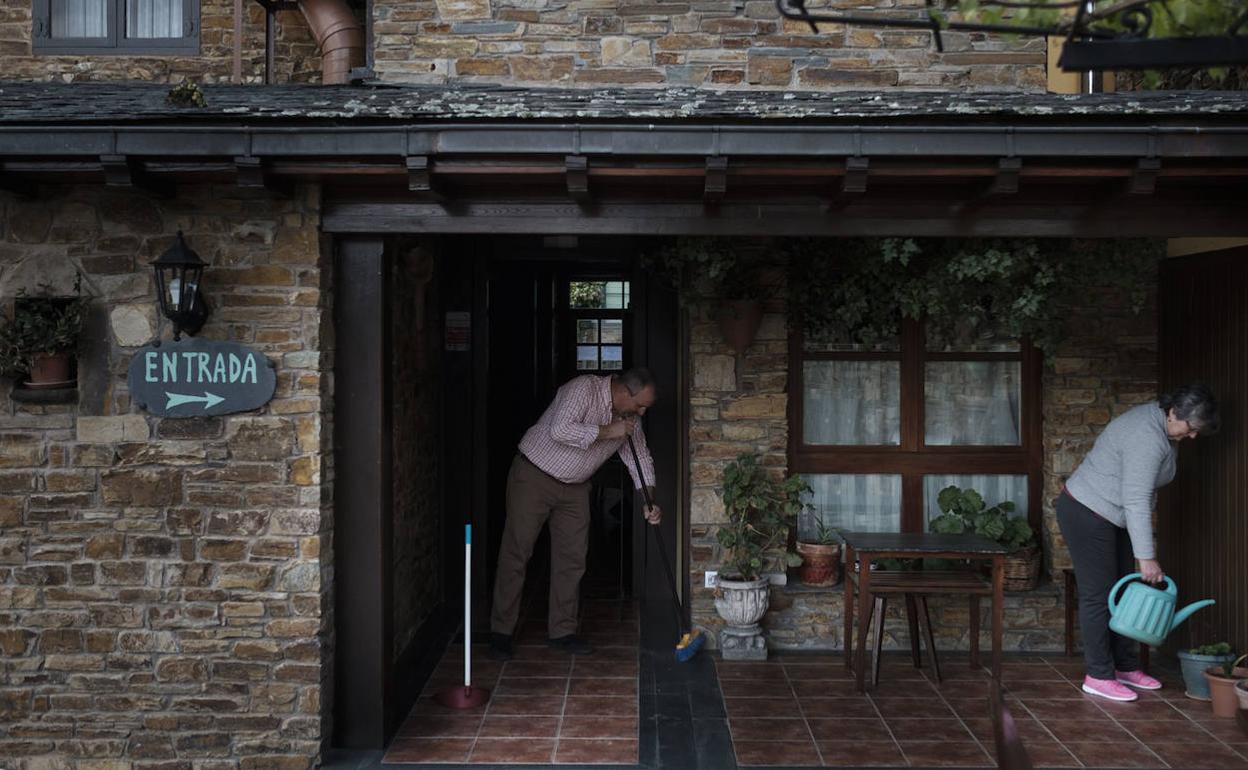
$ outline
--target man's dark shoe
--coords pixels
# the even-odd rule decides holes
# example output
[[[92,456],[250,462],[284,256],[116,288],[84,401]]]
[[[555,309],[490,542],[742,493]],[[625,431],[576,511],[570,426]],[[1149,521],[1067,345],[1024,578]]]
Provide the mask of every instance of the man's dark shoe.
[[[587,655],[593,653],[593,648],[591,644],[585,640],[575,635],[567,635],[561,637],[548,639],[547,644],[549,648],[560,650],[567,653],[577,655]]]
[[[512,659],[514,655],[511,635],[492,632],[490,636],[489,650],[488,655],[491,659],[499,661],[507,661]]]

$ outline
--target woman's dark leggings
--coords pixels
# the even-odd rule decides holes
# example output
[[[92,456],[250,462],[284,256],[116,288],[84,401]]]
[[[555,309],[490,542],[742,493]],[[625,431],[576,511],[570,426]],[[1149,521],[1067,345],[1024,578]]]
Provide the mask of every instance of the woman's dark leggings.
[[[1116,526],[1079,502],[1064,491],[1055,502],[1058,523],[1071,555],[1077,580],[1079,620],[1082,633],[1086,672],[1089,676],[1099,679],[1115,679],[1115,671],[1133,671],[1139,669],[1138,642],[1109,631],[1108,594],[1115,582],[1124,575],[1134,571],[1133,551],[1127,530]]]

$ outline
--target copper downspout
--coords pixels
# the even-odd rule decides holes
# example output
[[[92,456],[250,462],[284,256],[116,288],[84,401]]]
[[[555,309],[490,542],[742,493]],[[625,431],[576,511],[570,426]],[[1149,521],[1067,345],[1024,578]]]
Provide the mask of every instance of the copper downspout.
[[[298,4],[305,17],[322,53],[322,83],[327,84],[347,84],[350,69],[364,65],[364,36],[362,27],[343,0],[298,0]]]

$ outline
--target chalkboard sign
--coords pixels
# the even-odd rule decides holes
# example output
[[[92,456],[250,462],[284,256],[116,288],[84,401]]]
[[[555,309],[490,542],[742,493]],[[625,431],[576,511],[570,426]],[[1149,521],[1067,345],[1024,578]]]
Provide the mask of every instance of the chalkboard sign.
[[[140,349],[129,364],[128,379],[132,402],[154,415],[166,417],[194,417],[219,415],[256,409],[271,400],[275,389],[276,377],[270,360],[262,354],[235,343],[189,338],[178,341],[158,342]]]

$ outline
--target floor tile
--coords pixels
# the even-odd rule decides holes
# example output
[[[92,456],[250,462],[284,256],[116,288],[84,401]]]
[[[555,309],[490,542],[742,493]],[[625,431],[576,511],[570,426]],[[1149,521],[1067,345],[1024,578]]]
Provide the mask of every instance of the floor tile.
[[[1055,741],[1053,734],[1040,722],[1029,717],[1020,718],[1016,716],[1015,721],[1016,728],[1020,737],[1026,745]],[[992,744],[995,740],[995,731],[993,720],[988,716],[975,719],[964,719],[963,722],[973,735],[986,745]]]
[[[792,691],[799,696],[822,697],[840,697],[849,698],[858,697],[856,686],[854,682],[847,680],[799,680],[791,681]]]
[[[1071,742],[1098,741],[1111,742],[1129,742],[1133,740],[1127,731],[1111,720],[1094,720],[1041,718],[1041,723],[1062,743]]]
[[[1241,754],[1221,744],[1158,744],[1148,746],[1172,767],[1190,770],[1200,770],[1204,768],[1234,768],[1241,770],[1248,765],[1248,758]]]
[[[879,713],[874,704],[867,698],[857,695],[854,699],[836,698],[818,698],[804,697],[797,699],[796,704],[807,718],[879,718]],[[729,713],[733,713],[730,708]]]
[[[457,715],[424,715],[411,717],[402,725],[396,737],[476,737],[482,723],[483,715]]]
[[[475,740],[466,738],[404,738],[393,741],[383,760],[386,763],[461,763],[466,762]]]
[[[1061,681],[1043,681],[1007,682],[1005,686],[1007,692],[1011,693],[1022,699],[1078,700],[1084,698],[1084,693],[1071,682],[1063,680]]]
[[[1088,768],[1157,768],[1165,766],[1162,760],[1148,748],[1137,742],[1108,743],[1100,741],[1089,742],[1068,742],[1063,745]]]
[[[782,665],[775,663],[726,662],[716,661],[716,671],[721,682],[728,680],[781,681],[786,681],[785,669]]]
[[[892,735],[884,721],[878,718],[807,718],[807,722],[810,731],[816,742],[831,742],[836,743],[866,741],[892,741]]]
[[[1230,744],[1243,744],[1248,743],[1248,735],[1234,720],[1209,718],[1194,721],[1199,726],[1224,742]]]
[[[787,680],[728,679],[720,682],[721,693],[727,697],[788,697],[792,695],[792,690]]]
[[[1061,719],[1105,720],[1109,718],[1106,712],[1089,699],[1078,701],[1024,698],[1021,702],[1021,711],[1028,713],[1042,720],[1051,718]],[[1016,712],[1020,709],[1011,709]]]
[[[480,726],[479,736],[483,738],[521,737],[526,738],[555,738],[560,732],[560,718],[553,716],[546,717],[524,716],[497,716],[488,714]]]
[[[755,717],[786,716],[798,713],[798,701],[794,698],[762,698],[740,697],[725,697],[725,706],[727,713],[730,717]]]
[[[871,699],[883,717],[887,720],[895,718],[953,718],[955,714],[950,706],[938,697],[919,698],[879,697],[872,696]]]
[[[893,741],[873,741],[865,740],[858,742],[819,742],[818,747],[825,767],[907,767],[906,759]]]
[[[638,704],[636,698],[588,696],[569,696],[566,700],[564,715],[578,717],[612,717],[621,716],[636,717],[638,713]]]
[[[893,697],[910,698],[918,698],[937,697],[937,692],[935,688],[927,679],[905,678],[886,679],[882,678],[876,687],[869,687],[869,694],[874,698],[889,698]]]
[[[947,680],[935,685],[936,690],[945,698],[979,698],[986,701],[993,686],[989,678],[967,678],[969,679]]]
[[[813,741],[808,738],[803,742],[782,743],[778,742],[765,742],[733,741],[738,764],[744,766],[776,765],[781,766],[820,766],[819,755]]]
[[[569,685],[569,680],[565,678],[527,678],[507,679],[500,679],[495,691],[496,696],[561,696],[567,693]]]
[[[826,680],[845,681],[853,679],[853,674],[838,662],[831,664],[796,663],[786,663],[782,666],[790,681],[819,681]]]
[[[555,763],[578,764],[619,764],[626,765],[638,763],[638,744],[636,739],[628,740],[561,738],[558,743],[555,759]]]
[[[636,678],[639,674],[639,663],[635,660],[601,660],[591,657],[577,660],[573,662],[571,677],[575,678],[621,677]]]
[[[517,696],[495,695],[491,700],[489,706],[489,715],[512,716],[558,716],[564,712],[564,696]]]
[[[901,750],[911,765],[919,767],[947,766],[972,767],[991,766],[995,764],[979,743],[972,741],[937,741],[929,742],[900,743]]]
[[[1097,704],[1100,709],[1113,718],[1122,722],[1149,721],[1191,721],[1185,713],[1176,708],[1169,702],[1158,699],[1156,700],[1143,700],[1132,702],[1122,702],[1104,701]]]
[[[565,659],[540,661],[527,660],[516,660],[508,661],[502,668],[501,676],[503,680],[524,677],[557,677],[566,678],[570,673],[573,661]]]
[[[1121,725],[1136,738],[1150,747],[1157,743],[1173,744],[1178,743],[1207,743],[1212,739],[1209,732],[1189,720],[1178,721],[1168,720],[1160,721],[1119,721]]]
[[[610,719],[603,719],[599,717],[564,717],[559,732],[561,740],[567,738],[603,738],[638,739],[638,720],[618,717]]]
[[[929,741],[971,741],[973,737],[961,719],[953,718],[943,718],[925,719],[906,717],[902,718],[886,718],[886,723],[894,738],[900,743]]]
[[[569,695],[588,695],[626,697],[636,697],[638,689],[637,679],[621,678],[586,678],[570,680]]]
[[[409,717],[438,716],[449,716],[456,715],[461,716],[484,715],[486,708],[486,704],[467,710],[452,710],[438,703],[430,696],[423,696],[416,701]]]
[[[804,719],[791,717],[773,717],[771,718],[729,718],[729,727],[734,741],[797,741],[810,740],[811,733]]]
[[[468,760],[473,764],[550,764],[554,756],[555,742],[554,738],[544,739],[518,738],[482,738],[477,740]]]
[[[1055,768],[1082,767],[1081,763],[1064,745],[1052,740],[1025,743],[1025,748],[1034,768]],[[995,761],[996,755],[992,743],[984,743],[984,748]]]

